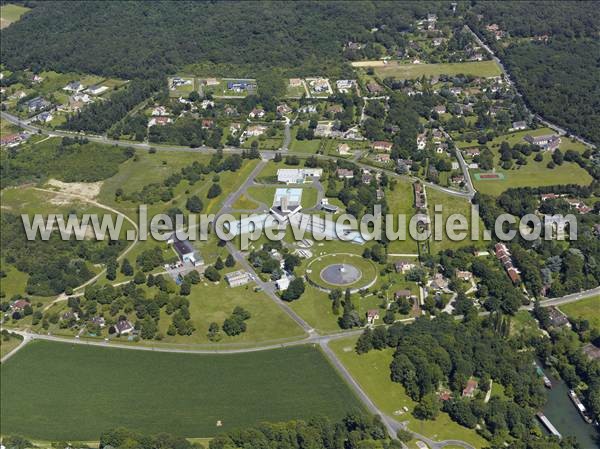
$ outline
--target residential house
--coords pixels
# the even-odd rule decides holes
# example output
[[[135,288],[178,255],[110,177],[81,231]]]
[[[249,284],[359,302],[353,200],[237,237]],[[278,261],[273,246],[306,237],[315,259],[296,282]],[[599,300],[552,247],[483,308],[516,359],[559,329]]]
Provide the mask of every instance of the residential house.
[[[14,134],[8,134],[1,137],[0,138],[0,144],[1,146],[5,146],[9,148],[17,146],[23,141],[26,140],[27,136],[25,133],[16,133]]]
[[[214,127],[214,123],[213,119],[202,119],[201,124],[202,128],[207,129],[213,128]]]
[[[205,99],[205,100],[202,101],[201,106],[202,109],[205,110],[209,108],[214,108],[215,104],[214,101]]]
[[[433,278],[430,282],[430,287],[438,291],[447,291],[448,289],[449,284],[449,280],[446,278],[440,273],[436,273]]]
[[[398,290],[394,292],[394,299],[398,300],[399,299],[407,299],[412,297],[412,294],[410,290],[405,289],[403,290]]]
[[[384,92],[384,88],[375,82],[369,82],[367,85],[367,89],[369,93],[374,94],[379,94],[383,92]]]
[[[375,160],[378,162],[382,163],[386,163],[390,162],[390,155],[385,153],[383,154],[378,154],[375,156]]]
[[[52,114],[52,113],[46,111],[39,114],[34,119],[40,123],[48,123],[52,121],[54,117]]]
[[[378,309],[369,309],[367,312],[367,324],[370,325],[374,325],[375,321],[379,319],[380,318]]]
[[[312,104],[311,104],[303,106],[299,110],[299,112],[307,114],[310,114],[317,113],[317,106]]]
[[[390,152],[392,148],[393,144],[392,142],[384,141],[377,141],[373,142],[372,147],[375,151],[381,151]]]
[[[288,104],[283,103],[283,104],[278,105],[276,111],[279,116],[283,116],[292,112],[292,108],[287,105]]]
[[[256,137],[261,135],[265,133],[268,128],[267,126],[261,125],[251,125],[253,126],[248,126],[244,132],[244,136],[249,137]]]
[[[11,312],[22,312],[29,304],[30,306],[30,302],[24,299],[20,299],[15,301],[10,305]]]
[[[327,112],[335,114],[343,112],[343,108],[342,106],[338,104],[333,104],[335,105],[332,105],[327,108]]]
[[[126,320],[119,320],[115,326],[115,330],[118,335],[125,335],[129,334],[134,330],[134,326],[132,324],[129,320],[125,319]]]
[[[230,134],[235,135],[233,134],[238,134],[241,129],[241,124],[239,123],[231,123],[229,128],[230,132]]]
[[[417,136],[417,149],[420,150],[424,150],[426,147],[427,141],[427,137],[426,133],[422,133]]]
[[[350,153],[351,148],[348,144],[344,143],[343,143],[339,145],[337,150],[340,155],[349,155]]]
[[[461,175],[455,175],[451,177],[451,183],[455,184],[459,184],[464,183],[465,179],[464,175],[460,174]]]
[[[512,126],[511,131],[515,131],[528,129],[527,128],[527,122],[525,121],[516,121],[512,123]]]
[[[462,150],[465,155],[472,158],[472,157],[479,156],[480,154],[480,148],[476,147],[471,147]]]
[[[164,116],[169,115],[165,106],[158,106],[154,108],[153,109],[151,113],[152,116]]]
[[[153,117],[149,120],[148,127],[157,126],[164,126],[168,124],[172,123],[172,119],[170,117],[162,116],[156,116],[158,117]]]
[[[394,268],[397,273],[403,273],[403,274],[409,271],[414,268],[415,268],[416,264],[405,261],[396,261],[394,264]]]
[[[478,386],[478,382],[477,381],[473,379],[469,379],[466,386],[463,390],[462,395],[464,397],[472,398]]]
[[[433,108],[433,111],[437,113],[438,114],[445,114],[446,112],[446,106],[444,105],[438,105]]]
[[[260,108],[255,108],[249,113],[249,117],[252,118],[262,118],[265,116],[265,112],[264,109]]]
[[[473,279],[473,275],[472,272],[468,271],[464,271],[458,270],[456,273],[457,278],[463,281],[469,282]]]
[[[354,174],[353,170],[349,169],[342,168],[338,168],[336,171],[336,176],[340,179],[353,179],[354,175]]]
[[[552,306],[547,308],[549,319],[553,327],[560,327],[564,326],[571,327],[570,323],[567,316],[556,307]]]
[[[84,87],[80,82],[76,81],[75,81],[68,84],[63,89],[63,90],[75,93],[79,92],[84,89]]]
[[[52,105],[51,104],[50,102],[41,97],[35,97],[27,102],[27,107],[30,113],[34,112],[38,112],[48,108]]]
[[[533,145],[539,146],[542,150],[547,151],[553,151],[558,148],[561,142],[561,138],[557,135],[551,134],[549,135],[545,135],[535,136],[527,135],[523,137],[523,140]]]
[[[94,324],[99,326],[101,328],[105,327],[106,323],[105,318],[102,316],[94,316],[90,321]]]

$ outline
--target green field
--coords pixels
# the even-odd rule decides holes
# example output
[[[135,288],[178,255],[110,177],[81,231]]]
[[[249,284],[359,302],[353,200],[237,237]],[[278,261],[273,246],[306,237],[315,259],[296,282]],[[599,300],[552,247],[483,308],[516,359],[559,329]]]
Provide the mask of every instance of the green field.
[[[35,341],[11,358],[2,368],[1,403],[2,432],[47,440],[97,440],[101,432],[116,427],[125,427],[152,434],[163,432],[189,437],[206,437],[238,427],[254,425],[262,421],[278,421],[322,415],[338,420],[347,412],[361,407],[360,403],[318,350],[309,346],[233,355],[196,355],[124,350]],[[222,421],[223,427],[215,427],[218,420]]]
[[[560,309],[571,318],[577,318],[589,320],[591,327],[600,330],[600,296],[594,296],[588,298],[560,306]]]
[[[366,354],[358,355],[354,350],[356,336],[330,342],[330,346],[357,382],[378,407],[385,413],[401,422],[408,421],[410,429],[435,440],[458,439],[469,443],[477,448],[487,447],[486,441],[473,430],[461,426],[451,420],[447,414],[441,413],[434,421],[420,421],[413,417],[411,413],[415,404],[406,393],[403,386],[390,380],[390,365],[393,355],[393,349],[388,349],[380,351],[373,350]],[[402,411],[404,405],[409,409],[408,413]]]
[[[527,165],[519,166],[515,164],[511,169],[505,170],[500,167],[500,157],[499,148],[502,141],[507,141],[511,146],[517,143],[524,143],[523,137],[528,134],[534,135],[555,134],[550,128],[538,128],[540,129],[516,132],[498,137],[487,143],[494,156],[496,173],[504,175],[505,179],[491,180],[478,180],[473,176],[474,187],[478,192],[497,196],[509,188],[541,186],[563,184],[572,184],[589,185],[593,179],[588,172],[575,163],[567,162],[550,170],[547,166],[552,157],[550,152],[543,153],[543,160],[539,162],[534,161],[534,153],[527,158]],[[568,148],[582,153],[586,147],[563,136],[560,148],[563,154]],[[459,142],[458,147],[473,146],[473,143]],[[473,169],[472,174],[481,172]]]
[[[18,21],[23,14],[30,10],[30,8],[24,7],[19,5],[9,4],[5,4],[0,7],[0,15],[1,19],[0,24],[0,28],[4,28],[17,21]]]
[[[483,77],[489,77],[498,76],[502,73],[499,67],[494,61],[480,61],[478,62],[450,63],[430,64],[401,64],[391,62],[382,66],[375,67],[375,74],[382,79],[389,77],[404,79],[415,79],[424,76],[455,75],[462,74]]]

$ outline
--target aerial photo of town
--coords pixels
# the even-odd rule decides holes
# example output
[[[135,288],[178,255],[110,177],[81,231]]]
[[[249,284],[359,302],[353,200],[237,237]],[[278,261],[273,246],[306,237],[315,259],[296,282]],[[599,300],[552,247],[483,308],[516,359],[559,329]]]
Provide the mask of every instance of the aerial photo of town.
[[[185,0],[1,0],[0,5],[0,449],[600,449],[600,1],[573,1]]]

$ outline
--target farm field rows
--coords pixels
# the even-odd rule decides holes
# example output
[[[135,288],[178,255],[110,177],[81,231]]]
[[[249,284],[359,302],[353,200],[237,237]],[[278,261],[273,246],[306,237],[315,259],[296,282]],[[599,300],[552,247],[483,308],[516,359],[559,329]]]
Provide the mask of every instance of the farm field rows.
[[[124,350],[35,341],[12,357],[2,369],[2,396],[1,413],[3,433],[18,433],[31,438],[50,440],[94,440],[103,431],[122,426],[148,433],[168,432],[184,437],[206,437],[241,426],[253,425],[265,420],[276,421],[323,415],[338,419],[349,411],[362,408],[360,403],[316,348],[302,347],[235,355],[195,355]],[[24,389],[11,388],[17,383],[29,386]],[[223,426],[215,427],[219,419]]]

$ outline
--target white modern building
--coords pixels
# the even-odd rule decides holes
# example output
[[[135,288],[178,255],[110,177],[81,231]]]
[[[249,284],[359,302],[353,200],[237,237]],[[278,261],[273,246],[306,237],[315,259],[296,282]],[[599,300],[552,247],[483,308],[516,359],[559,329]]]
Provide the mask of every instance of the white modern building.
[[[321,178],[323,170],[319,168],[302,168],[300,169],[278,169],[277,174],[278,182],[282,182],[288,184],[300,184],[308,182],[312,182],[316,178]]]

